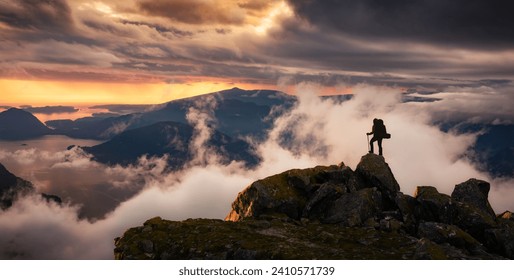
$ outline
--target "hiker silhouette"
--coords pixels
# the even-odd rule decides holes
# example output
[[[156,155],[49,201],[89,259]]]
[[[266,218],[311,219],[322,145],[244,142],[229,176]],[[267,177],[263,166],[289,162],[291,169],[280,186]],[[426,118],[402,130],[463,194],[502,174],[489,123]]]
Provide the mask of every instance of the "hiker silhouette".
[[[372,130],[371,132],[367,133],[368,136],[373,134],[373,138],[369,141],[369,137],[368,139],[370,148],[369,153],[374,153],[374,142],[376,141],[378,145],[379,149],[379,155],[383,155],[382,142],[383,139],[389,139],[391,136],[387,131],[382,119],[378,119],[376,117],[373,121],[373,125]]]

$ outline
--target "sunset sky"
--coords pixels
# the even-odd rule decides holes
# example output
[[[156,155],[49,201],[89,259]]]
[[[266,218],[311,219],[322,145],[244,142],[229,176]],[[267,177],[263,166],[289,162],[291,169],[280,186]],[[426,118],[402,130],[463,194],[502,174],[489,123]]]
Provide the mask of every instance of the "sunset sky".
[[[510,1],[458,0],[454,1],[402,0],[387,1],[236,0],[231,1],[211,0],[44,0],[0,0],[0,105],[47,105],[129,103],[153,104],[237,86],[246,89],[271,88],[289,91],[293,85],[306,82],[318,84],[322,87],[321,93],[347,93],[358,83],[395,86],[425,92],[433,92],[453,86],[473,88],[483,86],[495,88],[511,86],[514,74],[514,4]]]

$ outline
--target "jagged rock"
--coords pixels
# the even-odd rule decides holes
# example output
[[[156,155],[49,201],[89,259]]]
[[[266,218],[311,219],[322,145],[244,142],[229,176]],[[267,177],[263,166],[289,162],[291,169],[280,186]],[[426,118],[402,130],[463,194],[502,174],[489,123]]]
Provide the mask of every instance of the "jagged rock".
[[[355,173],[359,175],[362,179],[365,187],[376,187],[382,193],[382,197],[386,199],[393,204],[395,200],[397,192],[399,193],[400,187],[395,178],[389,166],[385,161],[383,157],[373,154],[368,154],[363,156],[360,161],[356,168]]]
[[[299,219],[306,202],[305,197],[300,189],[290,185],[287,180],[287,173],[281,173],[253,183],[247,188],[239,194],[236,200],[232,205],[232,210],[225,220],[236,221],[251,217],[257,217],[265,215],[284,214],[294,219]]]
[[[403,221],[404,226],[406,230],[412,233],[415,232],[416,224],[417,220],[416,218],[416,214],[417,200],[411,196],[403,194],[402,192],[398,192],[395,199],[395,203],[397,206],[401,216],[401,220]]]
[[[490,188],[490,184],[484,181],[475,179],[469,179],[469,180],[460,184],[456,185],[452,193],[451,198],[456,201],[460,202],[465,203],[483,212],[483,215],[488,215],[494,220],[496,216],[491,206],[488,201],[488,195]]]
[[[318,166],[314,168],[290,170],[277,175],[271,176],[253,183],[243,191],[239,193],[232,206],[231,212],[227,215],[226,220],[233,221],[238,221],[248,217],[280,216],[284,215],[295,220],[299,220],[303,217],[314,219],[320,218],[322,213],[329,211],[330,205],[335,205],[335,201],[340,198],[342,194],[357,190],[358,181],[352,170],[343,165],[337,166],[333,165],[331,166]]]
[[[510,220],[511,216],[509,219],[505,219],[505,212],[501,214],[502,219],[498,221],[499,228],[486,229],[484,233],[484,242],[488,249],[510,259],[514,259],[514,221]]]
[[[363,189],[353,193],[347,193],[343,194],[327,209],[326,213],[320,217],[315,216],[311,218],[316,218],[325,223],[336,223],[345,226],[354,226],[361,225],[367,220],[376,216],[380,211],[382,207],[381,202],[381,194],[375,187],[370,189]]]
[[[417,206],[416,213],[418,215],[420,220],[439,222],[451,224],[454,215],[454,211],[452,205],[452,201],[450,196],[443,194],[439,193],[435,187],[429,186],[418,186],[416,190],[415,196],[417,203],[416,208]]]
[[[507,258],[512,259],[514,258],[514,229],[510,228],[503,228],[499,229],[489,229],[485,231],[484,235],[486,246],[494,252],[498,253]]]
[[[480,209],[469,204],[460,202],[454,202],[453,207],[455,214],[454,218],[453,223],[470,234],[477,239],[482,242],[484,242],[484,231],[487,229],[493,228],[497,226],[495,219]]]
[[[307,202],[303,211],[303,217],[306,217],[310,219],[321,218],[323,220],[330,208],[332,208],[336,200],[346,193],[346,189],[344,186],[331,184],[332,183],[325,183],[320,186],[310,198]]]

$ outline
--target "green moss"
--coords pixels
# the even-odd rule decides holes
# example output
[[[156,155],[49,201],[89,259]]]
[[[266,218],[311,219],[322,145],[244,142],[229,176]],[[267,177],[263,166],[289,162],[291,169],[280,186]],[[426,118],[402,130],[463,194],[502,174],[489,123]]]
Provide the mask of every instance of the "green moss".
[[[235,223],[200,219],[181,222],[159,221],[153,219],[144,224],[153,226],[151,232],[143,227],[133,228],[127,231],[117,243],[116,259],[158,259],[162,258],[177,259],[218,259],[243,258],[247,256],[259,259],[397,259],[408,258],[412,253],[414,246],[409,238],[396,234],[379,232],[371,228],[347,228],[334,225],[310,224],[303,226],[272,220],[264,225],[262,220],[247,220]],[[154,245],[154,251],[150,253],[144,251],[140,245],[143,240],[151,240]]]

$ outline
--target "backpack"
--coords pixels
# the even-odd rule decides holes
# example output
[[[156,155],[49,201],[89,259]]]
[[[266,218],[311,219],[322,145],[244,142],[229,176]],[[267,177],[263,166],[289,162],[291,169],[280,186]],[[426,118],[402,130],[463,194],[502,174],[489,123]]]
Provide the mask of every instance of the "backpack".
[[[386,127],[382,119],[378,119],[377,122],[377,128],[376,128],[379,135],[386,139],[390,139],[391,138],[391,134],[387,133]]]

